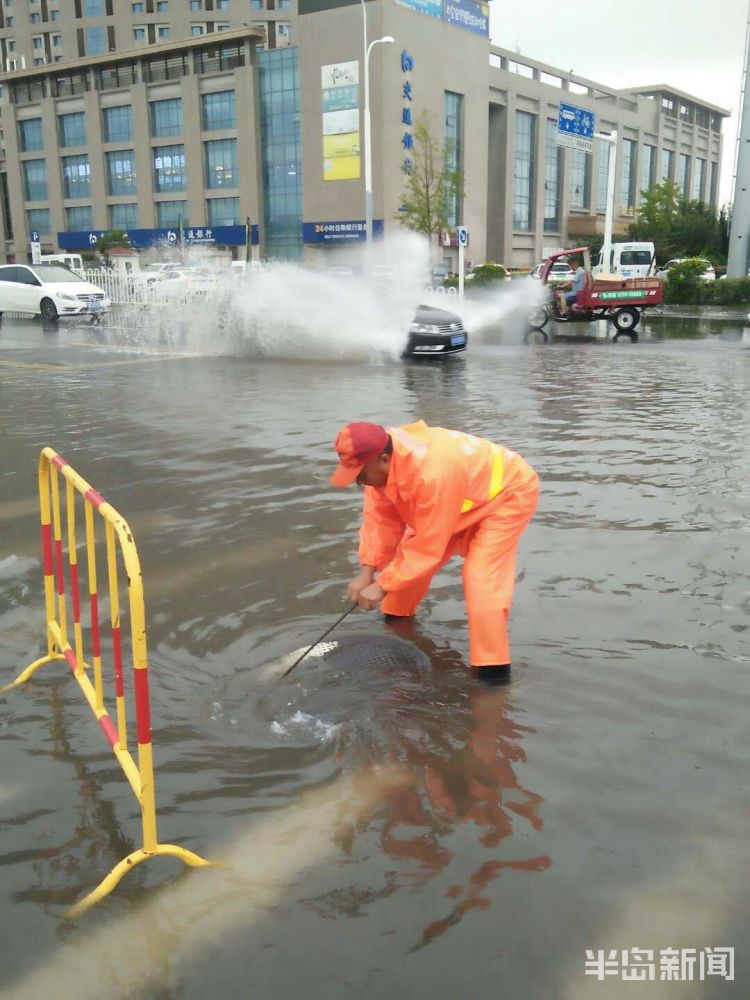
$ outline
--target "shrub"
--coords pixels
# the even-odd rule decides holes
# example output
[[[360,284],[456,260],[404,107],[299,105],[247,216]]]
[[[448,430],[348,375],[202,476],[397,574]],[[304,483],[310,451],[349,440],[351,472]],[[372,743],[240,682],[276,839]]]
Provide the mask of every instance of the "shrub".
[[[492,284],[496,281],[503,280],[507,277],[507,271],[505,267],[501,265],[493,263],[486,263],[475,268],[471,282],[472,287],[481,287]]]
[[[702,286],[707,283],[700,277],[704,272],[705,266],[699,259],[691,258],[674,265],[668,271],[665,288],[665,302],[672,304],[698,304],[704,301]]]

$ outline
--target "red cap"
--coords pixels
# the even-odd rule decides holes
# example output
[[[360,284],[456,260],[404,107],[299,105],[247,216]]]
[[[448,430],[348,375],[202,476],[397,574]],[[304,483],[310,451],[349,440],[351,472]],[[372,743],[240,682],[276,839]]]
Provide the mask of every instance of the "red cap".
[[[330,479],[331,485],[343,487],[353,483],[366,463],[384,452],[389,436],[382,426],[367,422],[355,422],[347,424],[338,434],[334,445],[340,459],[339,466]]]

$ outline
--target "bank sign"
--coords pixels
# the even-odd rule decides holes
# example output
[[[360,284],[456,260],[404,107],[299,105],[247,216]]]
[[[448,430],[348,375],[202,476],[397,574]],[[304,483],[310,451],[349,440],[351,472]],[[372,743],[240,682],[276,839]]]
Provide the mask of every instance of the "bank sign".
[[[469,30],[485,37],[489,37],[489,4],[472,0],[395,0],[398,4],[438,20],[442,20],[449,24]]]
[[[246,245],[246,225],[234,225],[232,226],[210,226],[198,227],[184,226],[182,230],[182,245]],[[180,231],[178,227],[147,229],[128,229],[126,234],[133,248],[140,249],[165,244],[180,245]],[[60,232],[56,236],[59,248],[64,251],[88,249],[94,250],[98,239],[107,235],[107,230],[94,231]],[[251,225],[251,245],[259,245],[259,229],[257,225]]]
[[[356,221],[320,222],[303,222],[303,243],[310,244],[362,241],[366,240],[366,222],[361,220]],[[375,219],[373,223],[373,236],[383,236],[383,220]]]

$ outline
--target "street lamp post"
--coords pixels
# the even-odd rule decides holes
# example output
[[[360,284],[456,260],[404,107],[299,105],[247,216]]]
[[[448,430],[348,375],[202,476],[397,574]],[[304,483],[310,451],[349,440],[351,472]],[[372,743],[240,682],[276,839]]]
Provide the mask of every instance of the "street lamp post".
[[[384,36],[367,44],[367,17],[365,0],[361,0],[363,13],[364,95],[364,169],[365,191],[365,234],[366,246],[370,246],[373,236],[372,162],[369,81],[369,62],[370,54],[374,46],[380,44],[393,44],[395,39],[391,36]]]

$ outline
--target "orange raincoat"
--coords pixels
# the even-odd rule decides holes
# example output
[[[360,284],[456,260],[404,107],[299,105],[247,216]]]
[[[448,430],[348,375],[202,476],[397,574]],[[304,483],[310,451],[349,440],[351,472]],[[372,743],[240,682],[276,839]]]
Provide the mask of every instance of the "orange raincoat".
[[[386,486],[364,488],[364,519],[360,533],[359,560],[379,571],[378,582],[386,592],[381,608],[387,614],[410,616],[427,592],[434,573],[456,553],[465,558],[462,574],[468,612],[471,665],[476,667],[511,663],[507,627],[514,585],[516,553],[519,537],[536,510],[539,483],[536,473],[519,455],[491,441],[447,429],[428,427],[422,420],[404,427],[387,429],[394,444]]]

